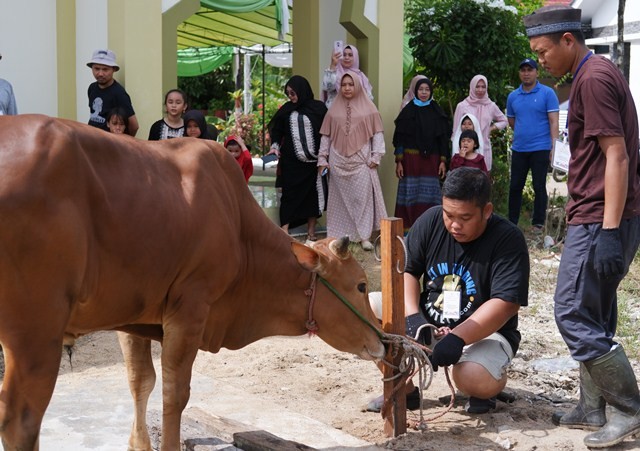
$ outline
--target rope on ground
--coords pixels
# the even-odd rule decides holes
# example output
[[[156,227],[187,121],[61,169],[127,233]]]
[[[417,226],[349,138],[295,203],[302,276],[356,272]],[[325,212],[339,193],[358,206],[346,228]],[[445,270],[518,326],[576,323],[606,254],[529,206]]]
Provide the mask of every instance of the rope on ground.
[[[455,401],[455,391],[449,375],[448,368],[444,368],[445,376],[451,392],[451,397],[450,402],[446,409],[433,417],[425,418],[422,405],[424,397],[424,393],[429,387],[433,379],[434,370],[427,353],[431,353],[430,349],[413,339],[407,336],[392,334],[385,334],[383,341],[388,346],[391,351],[391,355],[395,357],[402,349],[403,355],[400,365],[396,366],[385,360],[381,362],[398,372],[394,377],[382,379],[383,381],[400,380],[395,386],[390,398],[385,399],[380,412],[385,412],[387,406],[391,399],[400,389],[405,387],[407,381],[412,380],[417,374],[420,399],[419,420],[409,426],[419,430],[426,429],[426,423],[432,421],[441,417],[451,410]]]

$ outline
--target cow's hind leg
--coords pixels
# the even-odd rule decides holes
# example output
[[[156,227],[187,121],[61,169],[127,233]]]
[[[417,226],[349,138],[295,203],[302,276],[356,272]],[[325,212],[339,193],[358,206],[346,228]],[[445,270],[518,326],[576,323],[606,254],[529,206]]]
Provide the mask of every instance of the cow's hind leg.
[[[151,355],[151,340],[139,337],[123,332],[117,332],[127,369],[129,386],[134,402],[134,420],[129,441],[129,450],[140,451],[148,451],[152,450],[146,421],[146,417],[148,401],[155,384],[156,376]]]
[[[39,434],[43,417],[53,392],[59,368],[62,350],[62,340],[52,340],[43,342],[36,337],[30,336],[19,342],[12,340],[3,342],[3,348],[5,363],[5,372],[0,395],[0,435],[2,439],[2,444],[5,450],[20,451],[38,450]]]

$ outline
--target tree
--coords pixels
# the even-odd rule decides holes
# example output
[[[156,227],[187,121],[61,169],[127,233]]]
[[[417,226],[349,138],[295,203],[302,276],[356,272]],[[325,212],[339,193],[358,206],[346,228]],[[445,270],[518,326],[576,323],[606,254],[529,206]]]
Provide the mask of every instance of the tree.
[[[624,13],[626,4],[626,0],[618,0],[617,21],[617,41],[614,47],[614,61],[618,68],[624,73],[624,51],[625,47],[624,38]]]
[[[521,16],[542,5],[542,0],[513,1],[518,7],[507,5],[501,0],[408,0],[406,4],[406,26],[410,39],[409,43],[420,70],[435,81],[441,99],[445,98],[452,113],[456,104],[468,94],[469,82],[474,75],[480,73],[488,78],[491,97],[500,105],[505,106],[507,94],[518,84],[518,62],[528,55],[532,57]]]

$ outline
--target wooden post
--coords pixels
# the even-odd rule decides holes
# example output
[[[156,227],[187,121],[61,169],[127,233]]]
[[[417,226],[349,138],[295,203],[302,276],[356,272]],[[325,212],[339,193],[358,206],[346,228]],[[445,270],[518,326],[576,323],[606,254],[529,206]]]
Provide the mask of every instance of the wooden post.
[[[383,330],[387,333],[405,335],[404,296],[403,275],[397,268],[403,268],[405,260],[404,249],[400,241],[403,237],[403,219],[393,217],[381,220],[381,248],[382,324]],[[385,421],[384,430],[387,435],[396,437],[406,432],[406,398],[404,388],[401,388],[392,395],[398,384],[403,381],[394,380],[384,382],[384,399],[390,399],[388,407],[382,414]],[[396,375],[397,371],[387,366],[383,366],[383,373],[385,380]],[[389,353],[386,358],[396,366],[401,362],[402,357],[401,353],[394,357]]]

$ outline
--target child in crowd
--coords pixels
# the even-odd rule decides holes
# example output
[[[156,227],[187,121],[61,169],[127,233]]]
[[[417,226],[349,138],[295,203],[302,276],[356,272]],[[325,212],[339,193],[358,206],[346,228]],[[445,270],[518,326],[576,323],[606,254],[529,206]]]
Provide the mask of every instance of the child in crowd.
[[[203,139],[214,139],[209,136],[209,133],[204,114],[198,110],[190,110],[185,113],[183,120],[185,128],[185,136]]]
[[[229,151],[239,164],[243,172],[246,181],[248,184],[249,179],[253,173],[253,164],[251,155],[241,137],[233,135],[229,135],[224,142],[224,147]]]
[[[471,167],[480,169],[486,173],[488,173],[484,157],[476,152],[479,147],[479,139],[477,133],[473,130],[465,130],[460,134],[459,145],[459,153],[454,155],[453,156],[450,163],[450,171],[460,167]]]
[[[180,137],[184,136],[184,122],[182,116],[187,108],[186,94],[181,89],[172,89],[165,94],[164,104],[166,113],[164,118],[157,121],[151,126],[148,139],[151,140],[160,140]]]
[[[478,132],[480,129],[479,120],[472,114],[467,112],[462,118],[459,124],[454,124],[455,130],[452,140],[452,155],[459,153],[459,145],[460,135],[463,131],[468,130],[472,130]],[[484,155],[483,150],[482,143],[480,143],[480,147],[476,150],[480,155]]]
[[[129,134],[127,127],[128,120],[127,117],[127,112],[124,108],[120,107],[115,107],[110,110],[106,117],[106,122],[108,130],[112,133],[117,134]]]

